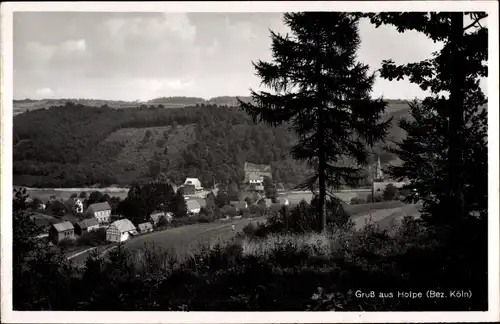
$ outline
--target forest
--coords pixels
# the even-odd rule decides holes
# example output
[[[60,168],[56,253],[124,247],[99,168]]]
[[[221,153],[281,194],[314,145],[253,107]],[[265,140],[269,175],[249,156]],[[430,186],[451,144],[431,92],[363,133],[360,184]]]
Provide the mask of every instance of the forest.
[[[13,169],[15,185],[31,187],[74,187],[98,185],[105,186],[113,184],[130,185],[134,182],[154,178],[160,171],[166,174],[176,183],[182,182],[186,176],[198,177],[207,187],[215,182],[238,181],[243,180],[243,165],[245,161],[273,165],[273,179],[290,187],[299,184],[307,173],[307,166],[297,162],[288,155],[296,137],[286,126],[273,128],[266,125],[253,123],[250,117],[236,108],[211,104],[164,109],[158,105],[145,108],[127,108],[119,109],[106,106],[94,107],[68,102],[64,105],[30,111],[14,117]],[[195,139],[181,150],[168,157],[163,153],[170,149],[168,139],[158,144],[158,153],[138,175],[130,170],[141,166],[131,166],[123,161],[117,161],[118,155],[127,143],[105,140],[110,134],[121,129],[174,126],[194,126]],[[396,121],[409,113],[401,101],[389,101],[387,118],[394,117],[391,133],[394,139],[402,138],[402,132]],[[393,160],[395,156],[382,149],[381,145],[375,148],[383,163]]]

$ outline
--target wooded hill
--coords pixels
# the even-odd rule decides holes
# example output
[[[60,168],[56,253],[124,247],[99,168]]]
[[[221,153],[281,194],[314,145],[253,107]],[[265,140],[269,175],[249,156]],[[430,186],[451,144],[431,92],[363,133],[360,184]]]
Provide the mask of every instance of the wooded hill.
[[[73,187],[116,184],[128,185],[137,181],[148,180],[163,172],[178,184],[188,177],[199,177],[204,186],[210,186],[213,182],[240,181],[244,178],[243,166],[245,161],[272,165],[274,180],[293,186],[302,181],[307,173],[307,167],[293,160],[288,153],[296,137],[284,127],[273,128],[254,124],[248,116],[234,107],[220,106],[198,102],[198,106],[165,109],[156,105],[140,108],[118,109],[107,106],[95,107],[72,103],[29,111],[14,117],[14,171],[14,184],[32,187]],[[408,117],[408,106],[401,101],[389,102],[387,117],[394,117],[393,125],[388,140],[399,140],[403,135],[396,122],[402,117]],[[383,164],[396,158],[381,149],[382,143],[375,150],[380,156]]]

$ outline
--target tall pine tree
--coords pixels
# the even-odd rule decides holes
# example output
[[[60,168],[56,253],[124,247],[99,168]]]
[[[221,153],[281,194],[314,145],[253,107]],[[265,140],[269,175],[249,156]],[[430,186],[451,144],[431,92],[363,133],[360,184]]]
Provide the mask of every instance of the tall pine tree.
[[[488,172],[484,168],[488,155],[482,155],[486,145],[486,133],[482,128],[486,122],[486,115],[479,107],[484,106],[487,101],[479,86],[479,78],[487,76],[488,31],[481,21],[488,16],[483,12],[466,13],[458,12],[439,12],[435,13],[415,12],[396,13],[365,14],[377,27],[383,24],[394,25],[400,33],[411,29],[423,33],[434,41],[445,43],[442,50],[434,53],[432,58],[420,62],[401,65],[397,65],[391,60],[384,61],[380,72],[383,78],[400,80],[407,76],[411,82],[432,93],[422,105],[427,110],[426,114],[435,114],[433,123],[440,123],[439,129],[446,128],[439,135],[440,140],[444,141],[442,149],[447,154],[439,159],[429,160],[423,159],[407,148],[416,137],[412,135],[398,151],[403,154],[403,167],[408,169],[406,173],[414,186],[420,187],[423,175],[414,173],[415,169],[424,172],[423,167],[429,163],[439,164],[442,169],[439,179],[446,175],[445,185],[437,180],[435,186],[420,188],[432,196],[434,201],[438,197],[439,204],[444,206],[439,213],[433,213],[436,221],[449,223],[467,217],[474,202],[468,201],[471,183],[466,183],[470,173],[478,172],[473,178],[484,179],[484,174],[479,172]],[[468,150],[470,136],[479,136],[475,143],[474,156]],[[421,123],[410,126],[412,132],[417,132],[416,128],[426,126]],[[403,169],[395,168],[393,174],[397,176],[404,174]],[[470,124],[474,119],[479,122],[476,129]],[[484,187],[476,187],[476,193],[484,191]],[[470,18],[470,23],[464,24],[464,17]],[[413,108],[414,117],[421,112]],[[444,93],[449,93],[449,98],[444,97]],[[424,122],[431,122],[427,117]],[[485,209],[476,205],[474,208]],[[432,131],[426,139],[430,139]]]
[[[284,22],[291,30],[291,35],[281,35],[271,32],[273,62],[258,61],[254,66],[263,85],[273,90],[273,93],[262,91],[258,93],[252,90],[253,103],[239,102],[242,109],[248,113],[255,122],[259,121],[275,126],[283,124],[288,125],[298,136],[298,143],[292,148],[292,155],[298,160],[307,161],[314,171],[310,178],[299,187],[313,190],[317,183],[319,187],[318,205],[322,231],[326,229],[326,201],[329,190],[346,185],[356,185],[361,177],[361,169],[352,165],[365,165],[367,156],[366,145],[372,145],[385,137],[390,121],[381,122],[380,118],[387,106],[383,100],[373,100],[370,95],[374,81],[374,75],[369,73],[369,67],[356,61],[356,53],[360,44],[358,29],[358,19],[353,14],[336,12],[288,13],[284,15]]]

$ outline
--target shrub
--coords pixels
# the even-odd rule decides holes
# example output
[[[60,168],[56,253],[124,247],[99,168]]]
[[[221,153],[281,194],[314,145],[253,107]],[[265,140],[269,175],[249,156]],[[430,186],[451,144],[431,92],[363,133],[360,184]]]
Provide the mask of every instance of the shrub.
[[[383,193],[383,200],[387,201],[392,200],[394,200],[394,198],[396,195],[398,191],[398,189],[391,183],[387,185]]]
[[[163,216],[160,216],[157,223],[157,227],[164,227],[169,225],[169,223],[166,217],[167,216],[161,215]]]
[[[77,244],[80,245],[96,246],[106,244],[106,229],[104,228],[98,228],[100,229],[94,231],[88,232],[84,232],[81,236],[77,238]]]
[[[370,193],[367,197],[366,202],[369,203],[376,202],[380,202],[384,199],[381,198],[383,197],[379,195],[372,196]],[[372,199],[373,196],[373,201]]]

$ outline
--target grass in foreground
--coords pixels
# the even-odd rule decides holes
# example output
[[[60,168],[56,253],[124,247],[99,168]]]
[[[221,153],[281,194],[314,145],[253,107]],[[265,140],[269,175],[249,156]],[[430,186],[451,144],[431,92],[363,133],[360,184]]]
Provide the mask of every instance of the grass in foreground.
[[[151,245],[132,254],[124,249],[113,250],[105,260],[94,256],[87,261],[86,268],[77,276],[61,277],[57,287],[51,287],[51,296],[58,296],[57,288],[78,293],[51,300],[50,309],[65,310],[149,310],[228,311],[288,311],[309,310],[350,311],[485,310],[487,306],[487,257],[485,236],[472,234],[483,231],[481,222],[470,222],[454,230],[454,236],[447,228],[427,228],[407,217],[399,229],[388,231],[369,225],[360,231],[348,230],[337,230],[326,235],[311,233],[294,234],[288,233],[271,233],[263,237],[248,234],[259,228],[246,229],[247,235],[238,237],[227,243],[217,242],[187,257],[177,257],[173,251],[163,251]],[[421,299],[383,298],[378,293],[395,294],[399,291],[425,292],[428,288],[447,293],[454,289],[471,290],[472,298]],[[374,298],[357,298],[358,291],[377,294]]]

